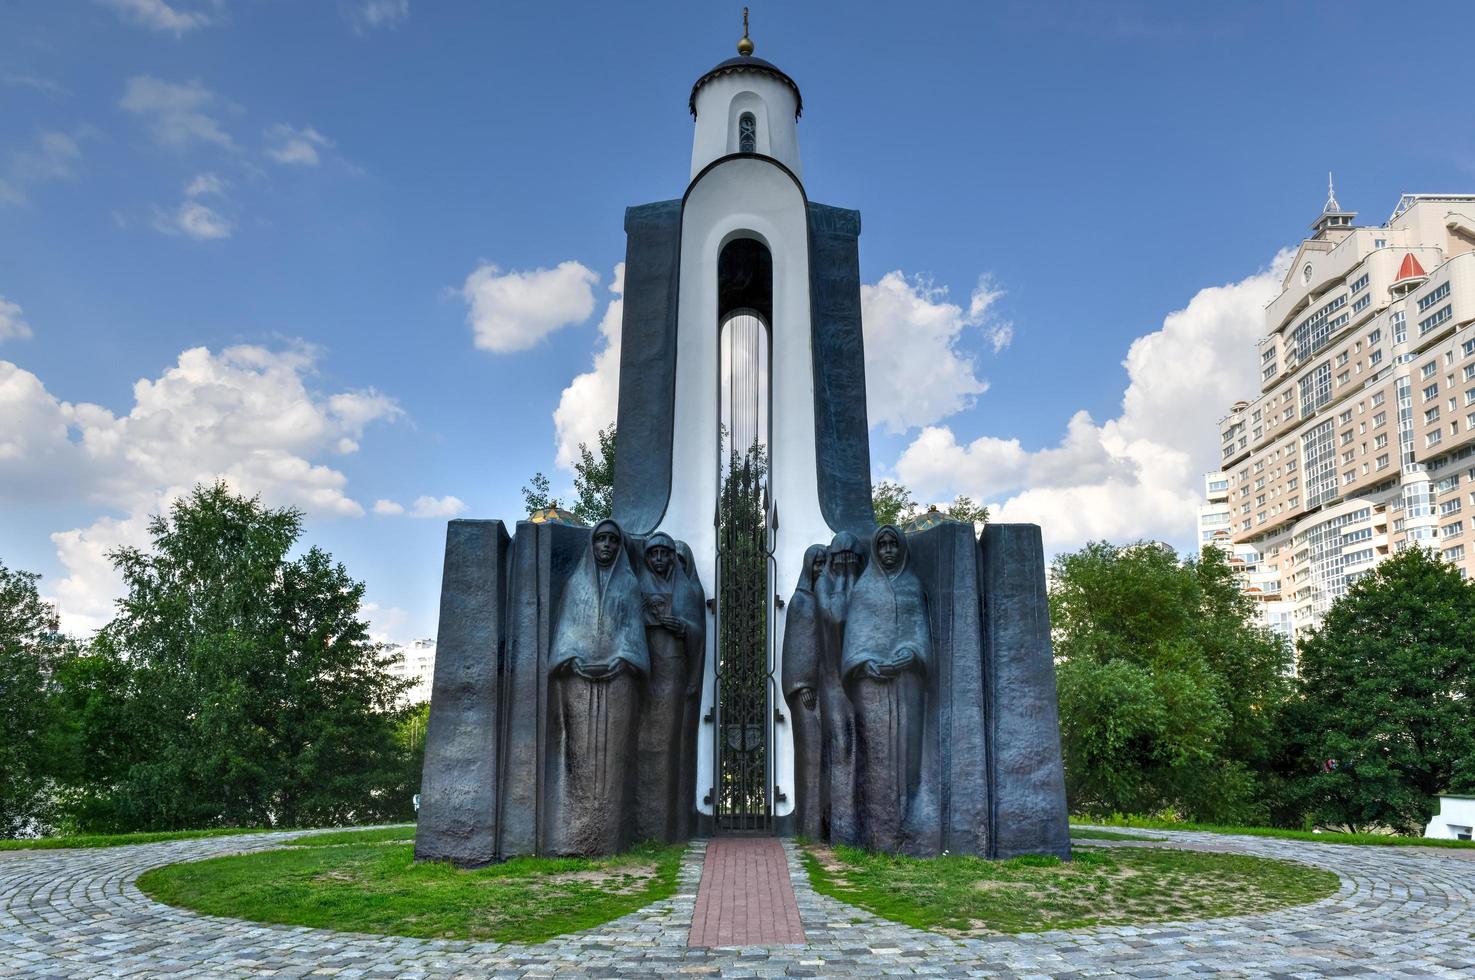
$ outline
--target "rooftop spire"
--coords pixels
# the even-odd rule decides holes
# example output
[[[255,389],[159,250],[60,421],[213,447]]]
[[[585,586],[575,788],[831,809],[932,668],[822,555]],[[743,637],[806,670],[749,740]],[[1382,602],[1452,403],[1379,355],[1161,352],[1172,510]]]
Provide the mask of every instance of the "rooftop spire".
[[[1323,213],[1341,212],[1341,207],[1335,197],[1332,172],[1328,172],[1328,198],[1323,210]]]
[[[737,49],[740,55],[745,57],[752,55],[755,47],[749,36],[749,8],[745,6],[743,9],[743,35],[737,45]]]

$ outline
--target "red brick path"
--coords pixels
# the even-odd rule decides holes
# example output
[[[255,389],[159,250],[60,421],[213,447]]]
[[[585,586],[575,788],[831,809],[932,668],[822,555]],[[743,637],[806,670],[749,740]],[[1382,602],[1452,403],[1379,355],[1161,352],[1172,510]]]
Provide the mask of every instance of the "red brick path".
[[[705,947],[802,943],[806,941],[782,845],[774,838],[718,838],[711,841],[706,851],[688,945]]]

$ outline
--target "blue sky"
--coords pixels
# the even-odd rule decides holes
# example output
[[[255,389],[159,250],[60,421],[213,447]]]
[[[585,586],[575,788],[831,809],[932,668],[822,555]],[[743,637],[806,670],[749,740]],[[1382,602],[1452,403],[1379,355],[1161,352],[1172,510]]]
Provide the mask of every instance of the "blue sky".
[[[307,534],[368,582],[377,626],[398,638],[433,634],[445,516],[519,517],[519,486],[537,469],[567,491],[553,412],[607,343],[625,205],[680,196],[688,179],[691,81],[734,50],[741,5],[456,3],[424,0],[13,0],[0,6],[0,562],[36,571],[75,629],[102,621],[112,595],[105,550],[140,538],[144,518],[185,485],[217,475],[308,513]],[[1257,381],[1251,350],[1281,262],[1320,208],[1331,169],[1341,203],[1380,224],[1403,192],[1467,192],[1475,183],[1475,125],[1455,59],[1472,38],[1468,4],[1422,4],[1416,25],[1393,4],[751,3],[756,52],[790,72],[805,95],[800,134],[809,197],[860,210],[876,476],[900,476],[930,500],[970,492],[1006,519],[1041,521],[1053,549],[1150,535],[1189,547],[1199,475],[1215,461],[1215,419]],[[571,394],[563,441],[571,445],[601,412],[610,367]]]

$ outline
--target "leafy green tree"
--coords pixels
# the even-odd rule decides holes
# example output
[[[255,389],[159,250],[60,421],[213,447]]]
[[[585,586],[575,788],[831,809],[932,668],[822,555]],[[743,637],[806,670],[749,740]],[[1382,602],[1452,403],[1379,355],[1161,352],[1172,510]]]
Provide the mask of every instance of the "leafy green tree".
[[[550,493],[550,481],[540,470],[530,478],[529,485],[524,485],[521,490],[528,516],[532,515],[549,507],[553,503]]]
[[[1253,624],[1251,600],[1242,595],[1220,551],[1207,548],[1201,558],[1184,563],[1168,548],[1153,543],[1119,547],[1099,542],[1055,559],[1051,603],[1068,796],[1074,809],[1088,813],[1172,811],[1186,818],[1224,822],[1268,819],[1269,808],[1262,791],[1270,772],[1276,719],[1287,694],[1288,649],[1278,637]]]
[[[873,486],[873,508],[877,525],[899,525],[915,514],[917,504],[910,490],[902,484],[883,480]]]
[[[57,630],[54,609],[40,598],[36,585],[38,574],[11,570],[0,562],[0,837],[11,837],[45,828],[51,816],[52,788],[49,774],[54,755],[53,727],[55,721],[52,676],[56,665],[70,644]]]
[[[1437,794],[1475,791],[1475,585],[1461,579],[1455,567],[1420,548],[1411,548],[1381,563],[1334,602],[1320,627],[1302,639],[1300,647],[1300,702],[1294,714],[1294,727],[1305,752],[1303,759],[1313,813],[1319,823],[1356,829],[1387,827],[1405,833],[1420,834],[1437,807]]]
[[[579,443],[579,460],[574,464],[576,500],[571,512],[591,526],[611,516],[612,508],[617,440],[616,424],[612,423],[599,431],[597,438],[597,454],[585,443]]]
[[[943,509],[943,513],[949,518],[956,521],[977,525],[986,524],[989,518],[989,512],[986,506],[974,503],[971,498],[960,493],[949,506]]]
[[[73,701],[96,708],[82,738],[80,770],[104,779],[78,808],[79,819],[106,830],[339,823],[403,815],[410,801],[392,797],[405,763],[395,736],[396,699],[406,685],[386,672],[386,658],[359,615],[364,587],[317,547],[292,562],[286,557],[301,533],[301,514],[294,509],[269,509],[218,484],[199,487],[151,522],[152,549],[123,548],[111,556],[127,587],[117,615],[95,641],[100,663],[78,664]],[[115,684],[116,709],[95,705],[99,678]],[[100,741],[115,754],[104,760]]]

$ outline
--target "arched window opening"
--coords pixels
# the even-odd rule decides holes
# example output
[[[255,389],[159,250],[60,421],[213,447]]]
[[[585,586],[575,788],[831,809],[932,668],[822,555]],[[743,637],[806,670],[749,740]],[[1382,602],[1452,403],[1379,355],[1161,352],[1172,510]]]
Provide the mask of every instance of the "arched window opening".
[[[756,152],[756,118],[751,112],[745,112],[740,117],[738,123],[739,148],[740,152],[749,153]]]

